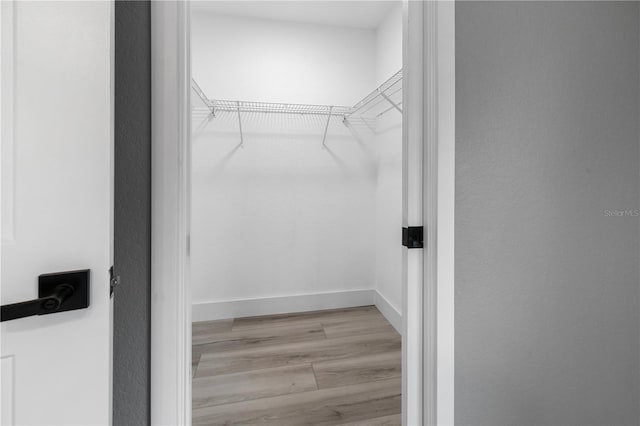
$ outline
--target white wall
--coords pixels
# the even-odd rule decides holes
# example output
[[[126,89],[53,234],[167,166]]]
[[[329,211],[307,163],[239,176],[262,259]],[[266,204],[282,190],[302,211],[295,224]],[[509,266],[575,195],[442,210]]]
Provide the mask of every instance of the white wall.
[[[402,12],[402,4],[400,3],[392,9],[384,20],[381,22],[376,31],[376,84],[381,84],[390,77],[401,69],[403,64],[402,51],[403,34],[402,29],[403,25]]]
[[[358,29],[230,16],[220,16],[204,12],[195,14],[192,19],[192,59],[193,75],[207,95],[221,99],[233,99],[277,102],[352,106],[375,86],[375,33],[371,30]]]
[[[402,116],[397,110],[391,110],[377,120],[377,131],[374,140],[377,163],[376,196],[376,272],[375,287],[379,296],[383,297],[399,314],[402,306],[402,250],[401,239],[402,217]],[[402,68],[402,7],[398,4],[379,26],[376,35],[376,84],[382,83]],[[395,100],[402,98],[396,96]]]
[[[236,114],[221,113],[193,140],[192,276],[194,304],[317,293],[372,289],[375,278],[375,159],[367,134],[360,129],[348,130],[337,117],[330,124],[326,150],[321,149],[325,118],[282,115],[243,114],[245,147],[240,148]],[[376,36],[374,31],[199,14],[192,18],[193,75],[210,97],[235,99],[351,105],[375,87]]]

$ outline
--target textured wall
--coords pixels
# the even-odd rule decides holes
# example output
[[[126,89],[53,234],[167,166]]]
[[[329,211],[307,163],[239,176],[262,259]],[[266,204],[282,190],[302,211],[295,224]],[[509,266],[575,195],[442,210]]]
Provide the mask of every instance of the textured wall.
[[[121,283],[114,295],[114,334],[113,425],[142,425],[150,423],[150,280],[151,170],[150,166],[151,146],[150,37],[150,1],[117,1],[115,7],[115,233],[114,259],[116,272],[121,278]]]
[[[457,2],[456,9],[456,414],[457,425],[639,425],[640,332],[638,216],[608,216],[607,210],[639,209],[639,14],[637,2]]]

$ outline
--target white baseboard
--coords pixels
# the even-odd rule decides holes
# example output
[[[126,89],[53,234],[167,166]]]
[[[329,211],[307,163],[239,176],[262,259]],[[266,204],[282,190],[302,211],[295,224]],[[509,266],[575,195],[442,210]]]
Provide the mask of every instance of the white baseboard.
[[[192,304],[192,322],[204,321],[251,316],[267,315],[328,309],[335,309],[360,306],[375,305],[376,291],[372,289],[357,290],[285,296],[213,302],[196,303]]]
[[[402,334],[402,316],[400,312],[383,296],[377,291],[374,291],[374,304],[387,320],[394,328],[399,334]]]
[[[392,326],[401,334],[402,328],[402,317],[399,311],[389,303],[387,299],[374,289],[359,290],[284,296],[213,302],[193,303],[192,308],[192,321],[196,322],[243,317],[331,309],[335,309],[371,305],[375,305]]]

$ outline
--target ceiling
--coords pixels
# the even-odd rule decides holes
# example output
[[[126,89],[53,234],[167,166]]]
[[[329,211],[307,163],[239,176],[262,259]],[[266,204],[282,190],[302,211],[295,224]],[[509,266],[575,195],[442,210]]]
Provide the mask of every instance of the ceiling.
[[[321,1],[315,0],[265,1],[243,0],[228,1],[218,0],[196,0],[191,2],[193,13],[209,13],[267,19],[302,23],[306,23],[365,29],[376,29],[380,23],[393,7],[398,5],[400,0],[394,0],[378,1],[374,0],[344,1],[329,0]]]

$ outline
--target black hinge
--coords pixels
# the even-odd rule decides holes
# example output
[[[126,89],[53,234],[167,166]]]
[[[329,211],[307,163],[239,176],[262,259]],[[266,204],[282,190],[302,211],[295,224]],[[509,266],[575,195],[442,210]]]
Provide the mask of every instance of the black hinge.
[[[402,245],[410,249],[415,248],[423,248],[423,229],[422,225],[417,227],[403,227],[402,234]]]
[[[109,270],[110,278],[110,297],[113,297],[114,291],[120,282],[120,277],[115,275],[113,266],[111,266]]]

